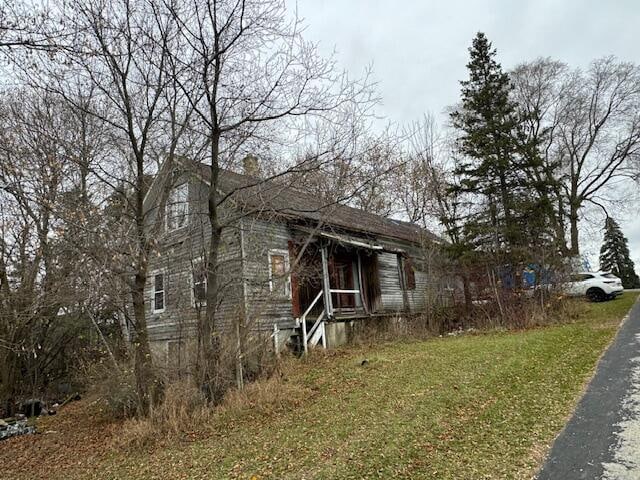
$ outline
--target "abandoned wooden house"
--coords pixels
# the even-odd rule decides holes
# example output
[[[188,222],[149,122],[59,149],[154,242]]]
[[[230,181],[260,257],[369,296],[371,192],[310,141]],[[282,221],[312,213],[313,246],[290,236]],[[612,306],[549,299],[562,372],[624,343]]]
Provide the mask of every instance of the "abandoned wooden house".
[[[268,179],[221,170],[219,176],[219,196],[226,199],[220,207],[221,222],[224,226],[217,269],[220,286],[217,327],[225,331],[241,326],[244,331],[269,334],[276,349],[282,348],[294,338],[304,350],[313,345],[329,347],[344,343],[354,322],[376,316],[389,316],[423,311],[432,277],[429,273],[426,252],[440,241],[437,236],[410,223],[389,219],[339,204],[328,204],[320,199],[279,179]],[[206,290],[205,260],[210,229],[207,213],[210,166],[182,161],[178,167],[163,167],[152,184],[145,200],[149,225],[156,227],[157,250],[151,260],[147,288],[149,337],[154,353],[169,359],[181,355],[186,340],[194,338],[198,315],[204,314]]]

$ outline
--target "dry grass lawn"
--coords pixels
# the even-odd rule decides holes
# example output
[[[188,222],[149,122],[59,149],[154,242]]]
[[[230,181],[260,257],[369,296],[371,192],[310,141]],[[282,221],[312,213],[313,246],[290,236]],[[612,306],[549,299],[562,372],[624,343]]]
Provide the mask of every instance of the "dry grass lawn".
[[[5,478],[90,479],[352,479],[373,478],[476,479],[531,478],[546,449],[571,412],[601,353],[613,338],[620,320],[638,296],[629,292],[615,301],[598,304],[585,304],[581,317],[572,323],[524,331],[453,336],[417,342],[395,342],[377,346],[355,347],[285,362],[282,378],[253,386],[246,396],[236,396],[210,416],[201,429],[140,449],[122,449],[114,439],[134,424],[109,423],[89,401],[80,402],[45,420],[39,428],[54,432],[12,439],[0,444],[0,460]]]

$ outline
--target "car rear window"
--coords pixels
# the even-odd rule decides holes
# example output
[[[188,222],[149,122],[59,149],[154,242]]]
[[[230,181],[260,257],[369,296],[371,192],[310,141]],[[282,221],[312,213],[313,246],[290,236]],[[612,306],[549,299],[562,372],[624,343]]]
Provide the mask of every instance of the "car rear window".
[[[603,277],[612,279],[616,279],[617,277],[617,276],[611,273],[607,273],[601,276],[603,276]]]
[[[571,276],[571,281],[574,282],[578,282],[583,281],[594,278],[593,275],[587,274],[575,274]]]

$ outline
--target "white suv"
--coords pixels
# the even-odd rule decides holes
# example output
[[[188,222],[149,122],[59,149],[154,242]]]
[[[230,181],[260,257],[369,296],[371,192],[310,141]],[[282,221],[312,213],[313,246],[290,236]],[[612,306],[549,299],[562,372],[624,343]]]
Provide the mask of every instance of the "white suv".
[[[622,294],[624,290],[621,280],[614,275],[608,272],[582,272],[571,275],[569,282],[565,286],[566,293],[573,296],[585,296],[592,301],[597,302],[613,298]]]

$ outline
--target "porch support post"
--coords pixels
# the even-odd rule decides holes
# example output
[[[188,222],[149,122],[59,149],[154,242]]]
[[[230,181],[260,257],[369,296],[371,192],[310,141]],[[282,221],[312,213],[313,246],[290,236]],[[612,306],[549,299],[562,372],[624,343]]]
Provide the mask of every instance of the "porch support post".
[[[363,281],[362,268],[361,253],[359,249],[357,252],[357,268],[358,272],[359,292],[360,300],[365,313],[367,314],[369,313],[367,303],[364,296],[363,292],[364,286]]]
[[[321,249],[322,263],[323,287],[325,308],[327,316],[331,319],[333,316],[333,311],[332,298],[330,290],[330,278],[328,268],[328,255],[327,246],[323,245]]]

